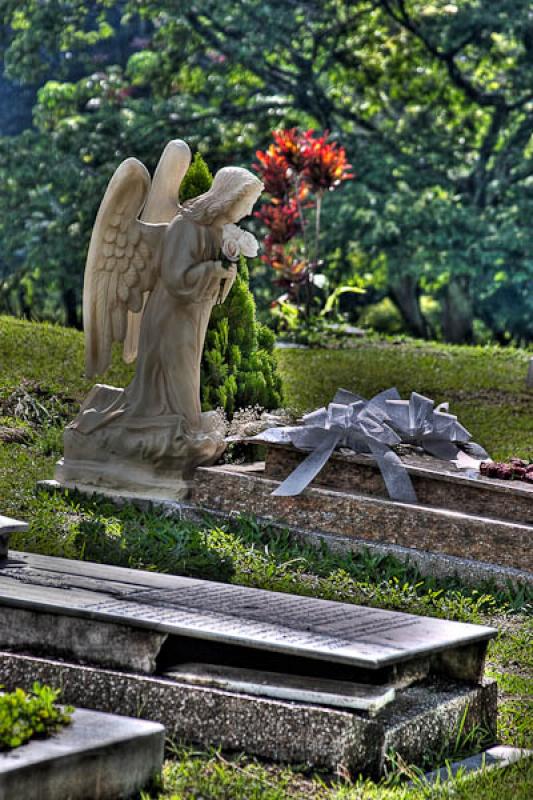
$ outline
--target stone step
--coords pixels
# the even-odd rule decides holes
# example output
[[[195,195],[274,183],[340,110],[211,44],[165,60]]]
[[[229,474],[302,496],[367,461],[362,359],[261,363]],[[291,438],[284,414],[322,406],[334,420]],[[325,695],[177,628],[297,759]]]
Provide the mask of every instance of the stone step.
[[[191,493],[191,500],[199,506],[229,513],[254,514],[264,519],[280,522],[300,529],[360,539],[477,560],[533,573],[532,525],[503,521],[487,517],[422,505],[401,503],[373,496],[310,486],[300,496],[288,497],[271,496],[281,481],[265,477],[264,465],[260,462],[254,465],[225,465],[198,468]]]
[[[397,691],[395,701],[382,708],[373,719],[367,713],[300,702],[254,696],[152,675],[143,675],[0,651],[0,680],[8,690],[15,687],[30,688],[34,680],[62,687],[62,698],[69,703],[132,716],[140,713],[145,718],[163,723],[169,737],[207,747],[214,746],[230,751],[245,752],[264,758],[335,771],[341,767],[353,774],[361,772],[376,778],[383,774],[387,753],[394,749],[407,763],[422,764],[427,756],[428,742],[434,751],[446,750],[459,728],[467,732],[481,725],[496,739],[497,690],[495,682],[489,681],[473,685],[439,678]]]
[[[402,460],[411,478],[420,505],[459,511],[473,515],[492,518],[505,521],[533,525],[533,484],[518,480],[507,481],[487,478],[471,470],[458,469],[453,462],[439,460],[424,454],[410,453],[402,455]],[[374,458],[370,455],[335,451],[310,486],[388,499],[387,490]],[[264,477],[282,482],[304,459],[308,454],[291,446],[267,443],[266,454]]]
[[[157,723],[78,708],[73,713],[71,723],[47,739],[35,739],[13,750],[0,753],[0,798],[7,800],[59,800],[64,797],[70,800],[118,800],[135,795],[149,784],[161,772],[164,748],[164,727]],[[33,681],[26,679],[21,683],[29,690]]]

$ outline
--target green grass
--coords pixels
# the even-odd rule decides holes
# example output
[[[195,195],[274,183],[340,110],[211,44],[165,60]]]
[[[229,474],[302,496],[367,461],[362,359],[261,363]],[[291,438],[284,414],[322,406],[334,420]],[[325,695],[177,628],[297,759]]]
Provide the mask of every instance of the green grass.
[[[282,800],[450,800],[452,796],[456,800],[530,800],[533,783],[533,758],[504,770],[490,770],[480,775],[460,775],[449,783],[443,782],[432,787],[424,782],[416,771],[403,767],[401,776],[396,775],[379,783],[361,779],[352,780],[346,776],[309,775],[304,769],[299,770],[270,765],[242,756],[229,757],[215,751],[201,752],[183,748],[175,748],[173,758],[165,762],[162,785],[159,790],[142,794],[142,800]],[[410,779],[411,785],[401,785],[399,778]]]
[[[25,428],[26,442],[0,445],[0,512],[30,521],[29,532],[13,537],[12,547],[38,552],[214,579],[269,589],[496,625],[502,633],[489,649],[488,674],[498,679],[501,688],[500,737],[506,743],[533,747],[532,650],[531,596],[517,589],[499,590],[489,584],[470,589],[453,580],[423,579],[415,567],[373,554],[341,555],[295,543],[285,532],[259,526],[253,519],[236,519],[222,525],[208,518],[202,523],[185,522],[126,506],[120,509],[106,502],[89,500],[73,493],[67,496],[35,492],[36,480],[53,475],[53,465],[61,451],[61,429],[92,384],[83,377],[83,339],[76,331],[0,318],[0,425]],[[477,439],[496,457],[533,453],[533,417],[528,411],[533,395],[523,390],[528,355],[519,351],[368,341],[349,351],[281,351],[278,355],[286,392],[286,404],[303,411],[329,401],[338,385],[370,395],[394,383],[404,395],[414,388],[441,401],[447,398]],[[350,781],[344,776],[310,774],[304,770],[261,763],[248,758],[176,747],[165,765],[163,786],[146,796],[153,800],[192,798],[244,800],[310,797],[319,800],[396,800],[447,796],[445,788],[427,789],[411,769],[402,764],[386,782]],[[524,800],[532,794],[533,766],[521,764],[505,771],[453,780],[453,797]],[[122,385],[131,374],[116,355],[106,381]],[[401,774],[415,781],[409,788],[400,783]]]
[[[329,402],[339,386],[368,397],[394,385],[405,398],[414,390],[433,398],[436,403],[449,401],[451,411],[496,460],[514,455],[533,458],[533,391],[526,390],[525,381],[530,354],[525,351],[490,347],[450,346],[409,341],[394,343],[387,341],[364,340],[353,349],[337,351],[327,350],[282,350],[278,355],[287,404],[300,411],[312,409]]]

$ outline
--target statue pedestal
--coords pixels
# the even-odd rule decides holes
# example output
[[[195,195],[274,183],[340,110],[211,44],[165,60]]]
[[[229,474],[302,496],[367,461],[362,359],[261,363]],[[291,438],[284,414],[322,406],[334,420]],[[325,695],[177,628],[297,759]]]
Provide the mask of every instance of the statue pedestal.
[[[122,493],[178,500],[186,498],[194,471],[197,466],[211,464],[218,458],[225,448],[223,424],[216,412],[207,412],[200,415],[197,424],[193,427],[177,415],[165,415],[152,418],[132,415],[124,389],[96,384],[82,405],[79,414],[64,432],[64,457],[56,464],[55,479],[66,488],[92,489],[107,488]]]
[[[158,469],[149,463],[137,463],[123,459],[113,458],[106,461],[98,461],[63,458],[56,463],[55,478],[63,488],[78,489],[84,492],[92,492],[103,488],[117,491],[123,496],[147,496],[176,500],[183,500],[188,496],[191,484],[190,480],[185,480],[181,470]]]

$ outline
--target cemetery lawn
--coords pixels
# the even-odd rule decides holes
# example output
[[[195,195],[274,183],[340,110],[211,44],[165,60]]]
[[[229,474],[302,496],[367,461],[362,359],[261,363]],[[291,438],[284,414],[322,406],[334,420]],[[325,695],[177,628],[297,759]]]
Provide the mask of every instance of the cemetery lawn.
[[[92,384],[83,377],[83,338],[77,331],[0,317],[0,513],[29,521],[29,532],[12,537],[12,548],[219,580],[250,586],[495,625],[502,632],[490,648],[487,674],[500,684],[500,741],[517,746],[533,747],[533,643],[532,597],[520,589],[497,590],[489,585],[469,589],[452,580],[423,579],[416,570],[392,559],[366,554],[343,556],[295,544],[284,532],[271,532],[252,519],[236,519],[222,525],[212,520],[192,523],[85,498],[34,492],[36,480],[53,476],[53,465],[61,453],[62,428]],[[399,344],[371,339],[344,351],[285,350],[278,353],[288,405],[300,411],[328,402],[339,385],[368,395],[395,384],[403,395],[414,389],[440,401],[450,400],[451,409],[495,458],[533,457],[533,393],[525,390],[528,353],[496,348],[466,348],[405,341]],[[238,800],[300,798],[320,800],[409,800],[446,797],[450,788],[428,789],[408,768],[398,764],[387,783],[351,782],[343,776],[318,775],[219,753],[176,748],[169,753],[161,789],[143,797],[153,800],[195,797]],[[453,797],[493,800],[527,800],[533,793],[533,763],[531,759],[506,770],[453,780]],[[121,386],[132,372],[122,364],[117,355],[106,381]],[[457,738],[457,756],[472,748],[472,742]],[[400,782],[402,774],[414,780],[409,788]],[[439,753],[428,754],[428,761],[439,762]],[[483,730],[476,733],[482,743]]]

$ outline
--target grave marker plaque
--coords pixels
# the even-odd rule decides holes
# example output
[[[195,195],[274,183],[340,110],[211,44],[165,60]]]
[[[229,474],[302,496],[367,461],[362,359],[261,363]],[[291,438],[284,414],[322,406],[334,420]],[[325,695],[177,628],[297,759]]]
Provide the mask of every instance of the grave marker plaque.
[[[114,567],[27,555],[19,554],[24,559],[0,571],[0,605],[57,614],[145,629],[181,637],[238,646],[373,670],[467,646],[485,643],[497,633],[491,628],[336,602],[174,576],[166,576]]]

